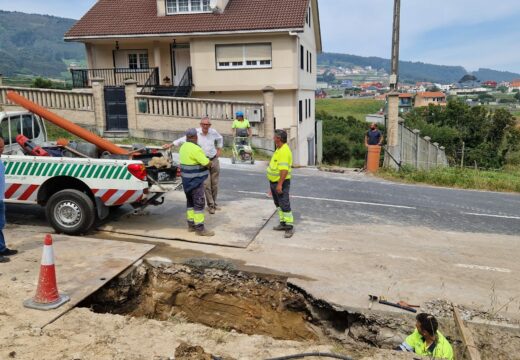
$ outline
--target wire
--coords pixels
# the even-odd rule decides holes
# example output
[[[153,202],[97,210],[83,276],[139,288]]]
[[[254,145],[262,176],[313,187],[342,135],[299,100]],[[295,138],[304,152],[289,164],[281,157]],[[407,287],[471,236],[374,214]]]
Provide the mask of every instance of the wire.
[[[346,356],[337,354],[329,353],[316,352],[313,352],[309,353],[304,353],[273,358],[267,359],[268,360],[284,360],[295,359],[299,359],[307,357],[321,357],[338,359],[347,360],[354,360],[350,357]]]

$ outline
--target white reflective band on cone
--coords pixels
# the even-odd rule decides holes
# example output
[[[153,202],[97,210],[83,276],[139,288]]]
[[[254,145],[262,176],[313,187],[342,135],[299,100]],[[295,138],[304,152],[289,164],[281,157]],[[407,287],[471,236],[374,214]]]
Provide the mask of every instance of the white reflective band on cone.
[[[41,263],[41,265],[54,265],[54,258],[53,247],[49,245],[44,245],[43,253]]]

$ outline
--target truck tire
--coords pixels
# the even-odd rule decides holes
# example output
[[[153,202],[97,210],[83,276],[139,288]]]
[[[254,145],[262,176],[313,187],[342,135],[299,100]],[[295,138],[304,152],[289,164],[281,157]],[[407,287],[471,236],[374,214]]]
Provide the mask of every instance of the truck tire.
[[[83,234],[89,231],[92,227],[96,218],[96,214],[94,204],[91,198],[84,193],[80,191],[72,189],[66,189],[58,192],[51,196],[46,205],[46,215],[49,222],[57,233],[63,233],[69,235],[76,235]]]

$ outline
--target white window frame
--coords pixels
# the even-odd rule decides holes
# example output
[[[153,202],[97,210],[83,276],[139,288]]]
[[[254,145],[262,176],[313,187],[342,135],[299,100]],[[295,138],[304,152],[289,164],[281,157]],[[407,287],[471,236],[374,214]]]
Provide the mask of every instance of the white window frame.
[[[250,69],[272,69],[272,43],[249,43],[247,44],[219,44],[215,45],[215,54],[216,70],[227,70]],[[237,64],[233,64],[232,62],[227,62],[227,65],[223,65],[224,63],[218,61],[217,54],[217,48],[220,47],[232,47],[230,46],[242,47],[243,60],[241,65]],[[271,49],[271,60],[255,60],[256,64],[247,64],[247,62],[252,62],[251,60],[246,62],[246,50],[247,46],[253,46],[256,45],[268,45]],[[267,63],[261,63],[263,62],[269,62]]]
[[[211,13],[212,11],[210,5],[210,0],[188,0],[188,11],[179,11],[179,0],[165,0],[166,14],[171,15],[199,13]],[[200,3],[200,10],[192,11],[192,1],[196,1]],[[204,10],[204,3],[208,4],[207,5],[207,10]],[[176,9],[173,12],[172,9]]]

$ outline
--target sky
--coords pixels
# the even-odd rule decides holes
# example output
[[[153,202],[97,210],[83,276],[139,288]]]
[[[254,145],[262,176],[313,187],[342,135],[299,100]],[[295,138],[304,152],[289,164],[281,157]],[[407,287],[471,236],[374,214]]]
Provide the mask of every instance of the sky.
[[[417,61],[445,65],[461,65],[471,71],[481,67],[520,73],[520,0],[401,0],[401,33],[400,56],[401,60]],[[324,51],[390,58],[393,0],[319,0],[321,26]],[[94,4],[96,0],[0,0],[0,9],[53,15],[78,19]]]

